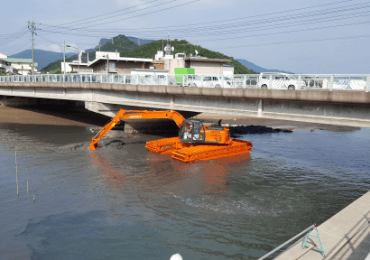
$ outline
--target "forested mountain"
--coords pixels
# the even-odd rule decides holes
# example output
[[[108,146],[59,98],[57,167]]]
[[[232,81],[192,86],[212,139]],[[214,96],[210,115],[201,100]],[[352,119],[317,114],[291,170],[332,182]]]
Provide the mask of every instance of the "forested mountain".
[[[162,40],[155,41],[145,40],[140,40],[140,45],[145,44],[144,46],[138,46],[135,42],[135,37],[127,37],[123,35],[119,35],[111,39],[101,39],[101,43],[105,43],[105,45],[99,47],[101,51],[112,51],[110,52],[119,51],[121,57],[155,58],[154,57],[157,51],[162,49]],[[184,40],[174,40],[169,43],[175,48],[175,53],[179,52],[186,53],[188,57],[192,54],[195,54],[195,50],[197,50],[199,56],[216,59],[230,59],[232,62],[226,63],[235,67],[234,74],[247,74],[256,73],[252,70],[244,66],[238,61],[233,58],[218,52],[211,51],[198,45],[194,45]],[[51,63],[43,68],[42,72],[47,72],[54,71],[61,68],[62,59]],[[96,49],[89,53],[89,60],[92,61],[95,59],[95,53]],[[78,57],[75,55],[66,59],[67,62],[72,61]],[[168,42],[164,41],[164,46]]]
[[[100,49],[101,51],[112,51],[112,52],[116,51],[120,52],[124,50],[133,50],[139,48],[139,46],[133,42],[123,35],[119,35],[111,39],[104,39],[104,38],[100,40],[101,44]],[[42,71],[43,72],[49,72],[53,70],[60,69],[61,65],[62,59],[61,59],[47,65]],[[92,61],[95,59],[95,50],[99,50],[99,46],[98,46],[94,49],[90,49],[85,51],[89,52],[89,60]],[[67,62],[77,59],[77,55],[75,55],[70,58],[66,59]]]
[[[64,53],[47,51],[35,49],[34,52],[34,59],[38,64],[38,70],[41,70],[50,63],[56,61],[54,60],[63,59],[63,54]],[[15,58],[32,59],[32,50],[26,50],[19,53],[11,55],[10,58]],[[72,52],[70,53],[66,53],[66,57],[70,57],[76,54]]]
[[[258,72],[275,72],[286,73],[293,74],[292,72],[282,71],[284,70],[271,69],[267,69],[254,64],[255,63],[250,62],[246,60],[241,59],[237,59],[240,63],[246,67],[247,67],[252,70]]]

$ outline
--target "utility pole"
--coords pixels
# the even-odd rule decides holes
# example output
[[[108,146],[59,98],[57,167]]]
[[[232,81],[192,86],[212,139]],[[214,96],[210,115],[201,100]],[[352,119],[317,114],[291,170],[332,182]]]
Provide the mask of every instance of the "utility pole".
[[[66,73],[66,67],[65,54],[65,40],[64,43],[64,55],[63,53],[64,59],[64,76]]]
[[[34,72],[34,36],[36,28],[35,24],[32,20],[32,22],[28,21],[28,27],[31,32],[32,36],[32,58],[31,73],[33,76]]]

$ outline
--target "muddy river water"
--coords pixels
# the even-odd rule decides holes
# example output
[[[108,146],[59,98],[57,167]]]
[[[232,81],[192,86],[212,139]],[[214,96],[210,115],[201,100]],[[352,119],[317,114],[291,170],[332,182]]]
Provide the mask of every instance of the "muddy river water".
[[[173,160],[168,157],[150,153],[144,147],[145,141],[157,138],[150,136],[140,139],[124,139],[119,142],[106,141],[98,152],[87,151],[88,142],[92,135],[87,127],[24,125],[1,123],[0,128],[0,259],[169,259],[172,254],[180,253],[184,259],[256,259],[314,223],[320,224],[370,189],[370,129],[347,131],[338,131],[299,129],[289,133],[254,134],[242,135],[240,139],[251,141],[254,146],[250,155],[187,164]],[[19,181],[19,198],[16,193],[15,148],[17,152],[17,166]],[[29,184],[29,194],[27,194],[27,180]]]

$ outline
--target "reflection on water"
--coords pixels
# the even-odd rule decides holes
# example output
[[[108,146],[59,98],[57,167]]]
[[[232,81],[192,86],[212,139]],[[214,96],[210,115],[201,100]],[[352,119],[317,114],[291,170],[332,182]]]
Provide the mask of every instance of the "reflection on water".
[[[38,126],[0,125],[0,161],[2,168],[0,179],[0,205],[2,209],[0,215],[1,259],[95,259],[110,258],[133,259],[168,259],[173,253],[180,253],[185,259],[255,259],[314,223],[321,223],[367,191],[370,186],[368,151],[370,140],[370,131],[366,129],[350,132],[296,130],[292,133],[280,133],[245,135],[240,138],[252,142],[254,146],[250,154],[188,164],[171,159],[169,155],[160,155],[148,152],[144,147],[146,139],[124,140],[120,142],[103,142],[101,149],[94,151],[87,150],[91,135],[86,128],[47,127],[38,132]],[[19,200],[16,195],[14,155],[15,145],[18,150],[18,167],[20,191]],[[30,197],[25,191],[26,180],[30,181]],[[33,204],[32,197],[35,193],[39,194]]]

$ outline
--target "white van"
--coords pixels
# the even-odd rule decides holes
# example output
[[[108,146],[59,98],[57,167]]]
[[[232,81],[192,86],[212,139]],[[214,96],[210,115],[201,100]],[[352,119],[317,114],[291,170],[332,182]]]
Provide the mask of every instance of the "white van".
[[[188,84],[189,86],[198,87],[217,88],[229,88],[233,87],[232,80],[230,77],[218,76],[203,76],[203,80],[201,80],[201,76],[190,75],[189,77],[188,75]]]
[[[270,88],[275,89],[287,89],[292,90],[306,88],[307,86],[305,81],[301,80],[300,86],[298,88],[298,79],[292,75],[291,74],[283,73],[279,73],[267,72],[265,73],[260,73],[257,83],[258,88],[265,89],[269,87],[270,81],[270,76],[272,76],[272,85]]]

